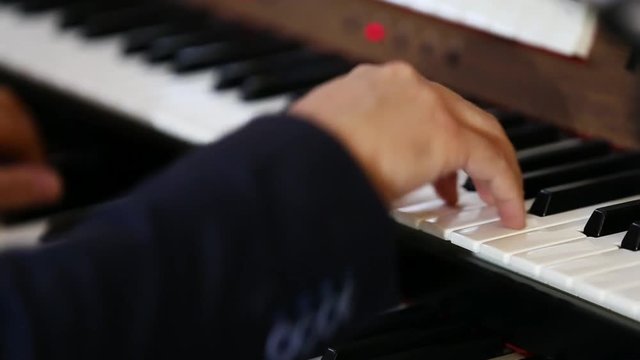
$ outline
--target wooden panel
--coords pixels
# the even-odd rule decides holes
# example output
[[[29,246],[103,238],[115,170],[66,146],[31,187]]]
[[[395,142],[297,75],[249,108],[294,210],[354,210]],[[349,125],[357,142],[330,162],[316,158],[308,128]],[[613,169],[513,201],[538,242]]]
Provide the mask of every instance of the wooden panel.
[[[603,137],[621,146],[640,148],[640,118],[635,110],[637,80],[625,67],[629,54],[628,47],[600,29],[591,57],[585,61],[566,58],[535,49],[377,1],[365,0],[192,0],[199,6],[207,7],[221,13],[275,29],[313,44],[336,51],[354,59],[376,62],[398,59],[403,59],[413,64],[429,78],[447,85],[467,95],[508,107],[526,114],[576,131],[587,136]],[[387,32],[385,41],[377,43],[368,42],[363,34],[364,27],[371,22],[378,22],[386,27]]]

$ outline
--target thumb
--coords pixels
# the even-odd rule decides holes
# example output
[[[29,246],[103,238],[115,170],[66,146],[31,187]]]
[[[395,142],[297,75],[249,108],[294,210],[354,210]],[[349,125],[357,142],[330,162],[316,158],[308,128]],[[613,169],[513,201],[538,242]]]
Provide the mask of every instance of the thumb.
[[[17,165],[13,166],[5,167],[0,168],[0,211],[15,210],[41,205],[51,204],[60,198],[62,194],[62,182],[60,178],[52,169],[43,166],[29,165]]]

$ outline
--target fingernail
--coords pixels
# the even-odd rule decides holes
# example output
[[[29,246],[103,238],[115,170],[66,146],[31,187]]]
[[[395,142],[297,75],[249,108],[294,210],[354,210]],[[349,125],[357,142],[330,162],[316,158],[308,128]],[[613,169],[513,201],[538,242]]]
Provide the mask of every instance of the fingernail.
[[[509,202],[500,206],[499,210],[500,216],[504,225],[510,228],[516,229],[520,229],[524,228],[526,224],[525,217],[525,212],[524,207],[516,202]]]

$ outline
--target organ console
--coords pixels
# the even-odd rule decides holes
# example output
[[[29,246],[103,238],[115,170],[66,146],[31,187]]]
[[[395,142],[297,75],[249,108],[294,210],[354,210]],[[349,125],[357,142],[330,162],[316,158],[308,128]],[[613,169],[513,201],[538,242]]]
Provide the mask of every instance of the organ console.
[[[500,227],[495,209],[482,203],[464,174],[460,174],[460,204],[456,209],[445,206],[428,185],[398,201],[391,213],[398,222],[407,301],[406,309],[386,313],[349,342],[332,345],[321,359],[534,359],[630,359],[639,355],[640,322],[640,155],[632,149],[640,146],[637,106],[637,59],[631,46],[599,26],[593,7],[568,0],[195,0],[176,2],[108,0],[0,0],[0,80],[16,88],[33,106],[51,145],[51,159],[63,170],[70,194],[61,206],[32,213],[6,215],[0,231],[0,246],[35,246],[34,236],[71,226],[80,209],[112,199],[189,148],[218,139],[263,112],[278,111],[313,86],[350,70],[357,62],[405,59],[431,79],[445,83],[480,103],[497,116],[518,152],[529,210],[526,229],[517,232]],[[114,180],[105,188],[104,177]]]

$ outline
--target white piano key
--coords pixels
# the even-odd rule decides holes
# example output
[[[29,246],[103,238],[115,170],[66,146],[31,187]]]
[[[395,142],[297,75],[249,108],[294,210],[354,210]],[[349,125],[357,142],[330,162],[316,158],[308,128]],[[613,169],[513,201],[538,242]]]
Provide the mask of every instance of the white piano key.
[[[175,74],[166,66],[153,66],[136,57],[122,56],[118,39],[87,41],[75,32],[60,31],[57,27],[57,18],[55,12],[27,17],[10,8],[0,7],[0,65],[12,70],[23,76],[45,83],[102,107],[124,115],[167,134],[196,144],[216,140],[246,123],[257,115],[283,110],[288,102],[287,97],[276,97],[260,101],[243,102],[236,91],[213,92],[214,77],[212,70],[187,75]]]
[[[606,252],[618,250],[621,239],[616,234],[598,238],[589,238],[585,237],[565,243],[515,254],[510,257],[509,264],[509,268],[514,271],[533,278],[537,278],[540,274],[542,268],[557,264]]]
[[[446,240],[450,240],[451,235],[455,231],[492,222],[499,221],[499,217],[497,208],[490,206],[482,206],[469,209],[462,209],[454,213],[447,213],[426,220],[420,223],[420,229],[432,235],[437,236]],[[525,202],[526,206],[530,206],[531,200]]]
[[[444,201],[438,199],[399,208],[391,210],[391,216],[398,222],[409,227],[417,228],[422,221],[431,217],[435,209],[437,209],[446,206]],[[455,212],[455,209],[451,210]]]
[[[427,184],[422,186],[397,200],[392,204],[392,208],[395,209],[401,210],[405,208],[410,208],[414,206],[430,202],[439,199],[435,189],[432,184]]]
[[[608,293],[612,291],[640,286],[640,265],[635,265],[592,276],[589,276],[575,281],[572,293],[577,296],[598,304],[601,304]]]
[[[40,239],[48,230],[49,226],[46,220],[38,220],[36,221],[31,221],[27,223],[16,225],[0,225],[0,252],[18,248],[32,247],[38,245]]]
[[[444,201],[440,198],[432,184],[425,185],[394,202],[392,207],[391,216],[398,222],[413,228],[418,228],[423,221],[462,211],[466,209],[472,209],[486,206],[476,192],[466,190],[463,186],[466,181],[467,175],[463,171],[459,171],[457,177],[458,187],[458,203],[456,207],[447,206]]]
[[[640,285],[635,287],[616,290],[608,292],[602,304],[607,308],[608,308],[621,314],[640,321]]]
[[[594,210],[601,207],[623,202],[640,199],[640,195],[625,198],[586,207],[553,215],[541,217],[534,215],[526,214],[526,226],[522,229],[516,230],[503,227],[497,219],[492,221],[477,225],[468,226],[464,229],[460,229],[451,235],[451,241],[455,244],[473,251],[478,251],[480,245],[488,241],[494,240],[506,237],[560,225],[576,221],[588,219]]]
[[[562,263],[541,268],[540,277],[541,281],[569,292],[573,287],[575,281],[585,277],[595,275],[609,271],[640,264],[640,254],[622,249],[601,253]],[[625,233],[621,233],[617,236],[623,237]]]
[[[430,182],[409,193],[397,200],[392,204],[392,209],[400,209],[429,202],[440,199],[434,187]],[[457,182],[459,186],[459,195],[462,196],[469,191],[462,187],[466,181],[467,176],[461,169],[457,175]]]
[[[586,237],[580,230],[584,227],[585,221],[577,221],[536,231],[520,234],[486,242],[480,245],[478,251],[483,258],[488,258],[495,262],[501,262],[507,265],[512,255],[518,253],[551,246]]]
[[[446,240],[450,240],[450,235],[453,231],[464,228],[497,220],[499,216],[496,208],[492,207],[481,207],[464,211],[458,211],[454,213],[446,213],[441,216],[428,219],[420,223],[420,229],[430,234]]]
[[[411,227],[418,228],[424,222],[450,215],[463,211],[485,207],[486,205],[479,197],[476,192],[466,192],[459,194],[459,201],[456,207],[447,206],[444,201],[437,198],[433,200],[402,208],[393,210],[392,215],[398,222]]]

